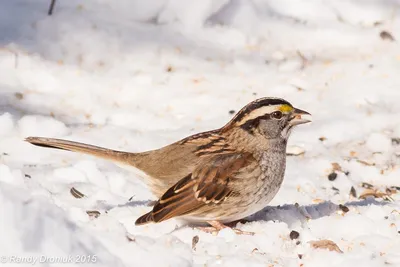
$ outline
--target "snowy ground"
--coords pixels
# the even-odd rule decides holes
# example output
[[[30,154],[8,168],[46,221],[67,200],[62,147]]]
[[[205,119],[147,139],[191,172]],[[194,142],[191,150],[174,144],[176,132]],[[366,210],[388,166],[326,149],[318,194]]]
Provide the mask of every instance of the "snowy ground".
[[[0,259],[5,266],[17,266],[10,261],[39,259],[53,267],[58,256],[73,257],[68,263],[80,261],[92,266],[198,266],[400,266],[400,191],[389,187],[400,186],[400,46],[400,1],[343,0],[339,1],[210,0],[196,1],[172,0],[117,0],[58,0],[53,17],[45,16],[50,1],[13,0],[0,2]],[[226,229],[217,236],[200,232],[173,219],[161,224],[135,227],[134,220],[150,209],[146,204],[154,198],[134,175],[108,162],[73,153],[35,147],[24,142],[23,138],[30,135],[59,137],[127,151],[142,151],[159,147],[199,131],[220,127],[232,117],[229,111],[239,109],[250,101],[263,96],[282,97],[313,114],[313,124],[300,127],[293,133],[290,144],[306,150],[303,155],[288,158],[286,178],[283,186],[271,205],[237,227],[255,232],[255,236],[237,236]],[[309,241],[332,240],[343,253],[312,247]],[[76,199],[70,192],[73,187],[85,195]],[[301,234],[294,241],[289,237],[292,229]],[[101,216],[88,216],[87,211],[99,211]],[[195,235],[199,240],[193,250],[192,243]],[[365,199],[358,198],[364,193],[371,195]]]

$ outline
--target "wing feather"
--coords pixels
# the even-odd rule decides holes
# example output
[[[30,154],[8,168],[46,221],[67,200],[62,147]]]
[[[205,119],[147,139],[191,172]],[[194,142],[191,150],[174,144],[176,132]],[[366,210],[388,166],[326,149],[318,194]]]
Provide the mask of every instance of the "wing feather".
[[[207,205],[217,205],[223,202],[233,191],[230,181],[241,169],[249,165],[254,159],[250,153],[229,153],[215,156],[204,162],[190,174],[179,181],[173,186],[167,190],[154,206],[152,211],[142,216],[137,220],[136,224],[141,224],[149,222],[160,222],[175,217],[194,213],[198,210]]]

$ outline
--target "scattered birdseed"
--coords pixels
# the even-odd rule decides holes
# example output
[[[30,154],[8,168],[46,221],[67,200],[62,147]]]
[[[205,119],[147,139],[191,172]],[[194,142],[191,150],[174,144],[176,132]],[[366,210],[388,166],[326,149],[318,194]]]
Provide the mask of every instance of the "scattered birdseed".
[[[292,230],[289,235],[289,236],[291,240],[298,239],[300,234],[299,233],[299,232]]]
[[[235,110],[231,110],[230,109],[229,114],[231,114],[231,115],[235,113]]]
[[[393,138],[391,139],[392,145],[400,145],[400,138]]]
[[[195,250],[196,250],[196,246],[199,241],[199,236],[195,235],[197,236],[193,236],[192,241],[192,249]]]
[[[89,216],[91,218],[97,218],[99,217],[101,213],[100,212],[95,210],[90,210],[92,211],[86,211],[86,212]]]
[[[366,188],[363,193],[358,197],[361,199],[365,199],[369,197],[380,198],[381,198],[387,201],[393,201],[393,199],[389,196],[391,195],[385,192],[382,192],[376,189]]]
[[[355,198],[357,197],[357,194],[355,189],[352,185],[350,192],[350,196],[351,196]]]
[[[336,162],[332,163],[331,164],[334,172],[335,171],[340,171],[338,172],[342,171],[342,169],[340,165]]]
[[[349,208],[347,206],[340,204],[339,207],[339,209],[345,213],[349,212]]]
[[[17,92],[14,94],[15,96],[18,100],[22,100],[24,96],[22,93],[18,92]]]
[[[381,31],[380,33],[380,37],[382,40],[395,41],[395,39],[392,35],[392,34],[387,31]]]
[[[32,177],[28,174],[24,174],[24,175],[26,178],[30,178]]]
[[[135,242],[135,237],[130,235],[126,235],[127,240],[130,242]]]
[[[371,189],[375,187],[371,184],[364,182],[360,185],[364,188]]]
[[[337,176],[337,173],[333,172],[328,175],[328,179],[329,181],[333,181],[336,180]]]
[[[297,146],[288,146],[287,148],[286,155],[289,156],[297,156],[301,155],[305,153],[305,149],[301,147]]]
[[[73,187],[70,189],[70,192],[72,195],[73,196],[76,198],[83,198],[85,195]]]
[[[310,244],[313,248],[318,249],[326,249],[330,251],[335,251],[339,253],[343,253],[343,251],[339,248],[337,244],[330,240],[320,240],[316,241],[309,241]]]

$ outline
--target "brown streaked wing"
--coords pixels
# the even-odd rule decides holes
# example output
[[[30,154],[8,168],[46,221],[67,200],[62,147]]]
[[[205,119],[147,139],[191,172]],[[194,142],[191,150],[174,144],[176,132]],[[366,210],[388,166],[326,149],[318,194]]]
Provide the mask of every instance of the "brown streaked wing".
[[[250,153],[230,153],[216,156],[210,159],[207,163],[203,164],[192,173],[181,180],[165,192],[165,193],[155,205],[152,211],[144,215],[137,220],[136,224],[141,224],[149,222],[160,222],[175,217],[192,213],[204,206],[210,204],[217,204],[223,202],[225,198],[229,196],[232,192],[229,182],[236,172],[250,164],[254,159]]]
[[[197,188],[195,188],[195,194],[198,199],[206,203],[218,203],[220,202],[231,193],[231,189],[229,185],[229,181],[236,172],[250,164],[254,159],[250,153],[236,153],[232,154],[226,154],[217,156],[207,165],[202,168],[197,169],[193,172],[193,176],[198,177]]]

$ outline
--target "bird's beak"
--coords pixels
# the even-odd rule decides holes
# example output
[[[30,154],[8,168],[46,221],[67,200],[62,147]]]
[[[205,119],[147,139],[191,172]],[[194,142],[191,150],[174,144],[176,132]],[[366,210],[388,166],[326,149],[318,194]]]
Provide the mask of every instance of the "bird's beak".
[[[294,107],[293,113],[291,119],[289,123],[292,127],[293,126],[306,123],[311,122],[311,114],[305,111],[295,108]]]

